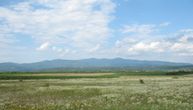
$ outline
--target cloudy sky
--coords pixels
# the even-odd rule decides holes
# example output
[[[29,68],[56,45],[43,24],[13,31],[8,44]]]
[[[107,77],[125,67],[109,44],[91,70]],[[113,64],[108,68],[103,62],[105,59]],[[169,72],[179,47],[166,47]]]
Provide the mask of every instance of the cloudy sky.
[[[170,61],[179,62],[186,62],[193,63],[193,0],[0,0],[0,62],[34,62],[43,60],[60,59],[79,59],[95,57],[96,58],[111,58],[120,57],[129,59],[152,60]]]

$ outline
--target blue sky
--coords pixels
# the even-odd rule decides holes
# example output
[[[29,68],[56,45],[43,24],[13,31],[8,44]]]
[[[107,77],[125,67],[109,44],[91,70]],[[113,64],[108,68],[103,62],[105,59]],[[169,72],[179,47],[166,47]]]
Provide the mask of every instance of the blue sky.
[[[0,62],[17,62],[21,63],[26,62],[32,62],[55,59],[79,59],[95,57],[96,58],[111,58],[120,57],[129,59],[150,60],[170,61],[175,62],[186,62],[193,63],[193,4],[193,0],[13,0],[0,0]]]

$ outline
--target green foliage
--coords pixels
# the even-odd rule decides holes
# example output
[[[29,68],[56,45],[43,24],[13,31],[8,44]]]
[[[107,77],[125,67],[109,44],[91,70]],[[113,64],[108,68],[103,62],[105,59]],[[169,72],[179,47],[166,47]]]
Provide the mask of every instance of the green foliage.
[[[17,79],[21,80],[24,79],[22,80],[26,79],[25,80],[29,79],[27,80],[32,79],[72,79],[87,78],[114,78],[119,76],[117,75],[113,75],[115,74],[109,75],[100,75],[96,76],[98,75],[94,76],[96,75],[91,76],[87,75],[89,76],[53,76],[55,75],[51,76],[45,76],[47,75],[43,76],[35,76],[34,74],[34,76],[29,73],[25,73],[24,75],[24,73],[20,74],[19,73],[15,74],[7,74],[3,73],[5,74],[0,74],[0,80],[12,80]]]
[[[86,76],[87,75],[83,76],[69,76],[54,76],[55,73],[49,72],[6,72],[0,73],[0,80],[10,80],[17,79],[21,81],[26,79],[71,79],[88,78],[117,78],[123,76],[160,76],[177,75],[184,75],[193,74],[193,71],[173,71],[169,72],[161,71],[112,71],[113,74],[107,75],[96,75],[101,72],[98,71],[94,71],[90,73],[87,74],[96,74],[91,76],[90,75]],[[47,75],[43,76],[44,75],[38,76],[38,74],[54,74],[50,76]],[[72,72],[74,73],[81,74],[81,71],[75,71],[77,72]],[[64,72],[63,74],[69,74],[65,72]]]
[[[193,74],[193,71],[173,71],[175,72],[169,72],[165,74],[167,75],[184,75]]]
[[[139,81],[141,84],[145,84],[144,80],[143,79],[139,79]]]

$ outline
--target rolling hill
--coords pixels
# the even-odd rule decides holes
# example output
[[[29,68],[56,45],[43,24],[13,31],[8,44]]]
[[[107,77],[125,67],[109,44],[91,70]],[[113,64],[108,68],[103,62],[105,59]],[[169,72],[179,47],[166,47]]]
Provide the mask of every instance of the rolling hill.
[[[103,71],[107,70],[167,70],[186,69],[191,69],[193,68],[193,64],[185,63],[164,62],[162,61],[150,61],[134,60],[118,58],[110,59],[101,59],[89,58],[91,59],[72,60],[65,60],[59,59],[47,61],[43,61],[34,63],[21,63],[23,64],[15,63],[9,63],[11,62],[4,63],[0,63],[0,71],[3,72],[11,72],[16,71],[14,72],[30,71],[63,71],[68,70],[66,71],[72,70],[76,71],[83,70],[95,70],[99,71],[99,70]]]

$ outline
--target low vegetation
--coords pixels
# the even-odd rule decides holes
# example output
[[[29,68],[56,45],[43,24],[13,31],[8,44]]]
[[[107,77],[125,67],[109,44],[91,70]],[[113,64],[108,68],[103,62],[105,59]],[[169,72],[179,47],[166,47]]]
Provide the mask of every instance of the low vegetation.
[[[115,73],[100,73],[100,75],[97,73],[90,73],[90,75],[79,73],[74,74],[70,73],[61,74],[61,77],[58,72],[56,76],[52,74],[46,72],[44,76],[42,76],[43,73],[34,76],[35,73],[28,73],[28,76],[24,73],[6,74],[9,76],[13,75],[12,79],[6,80],[2,78],[6,76],[4,72],[0,74],[1,79],[0,82],[0,110],[184,110],[193,110],[193,77],[184,75],[166,75],[167,72],[156,72],[160,75],[154,75],[153,72],[148,72],[143,74],[139,73],[141,75],[134,75],[125,72],[121,74]],[[32,78],[25,80],[26,76]]]
[[[165,74],[167,75],[184,75],[193,74],[193,71],[176,71],[174,72],[169,72]]]
[[[72,73],[62,72],[64,73],[58,72],[54,72],[56,73],[50,72],[1,72],[0,75],[0,80],[5,80],[22,79],[56,79],[70,79],[87,78],[117,78],[123,76],[163,76],[186,75],[193,74],[193,71],[173,71],[169,72],[165,71],[120,71],[102,72],[86,72],[82,73],[82,71],[77,71]]]
[[[118,76],[117,74],[109,73],[1,73],[0,75],[0,79],[2,80],[6,80],[21,79],[27,80],[28,79],[71,79],[86,78],[113,78]]]

